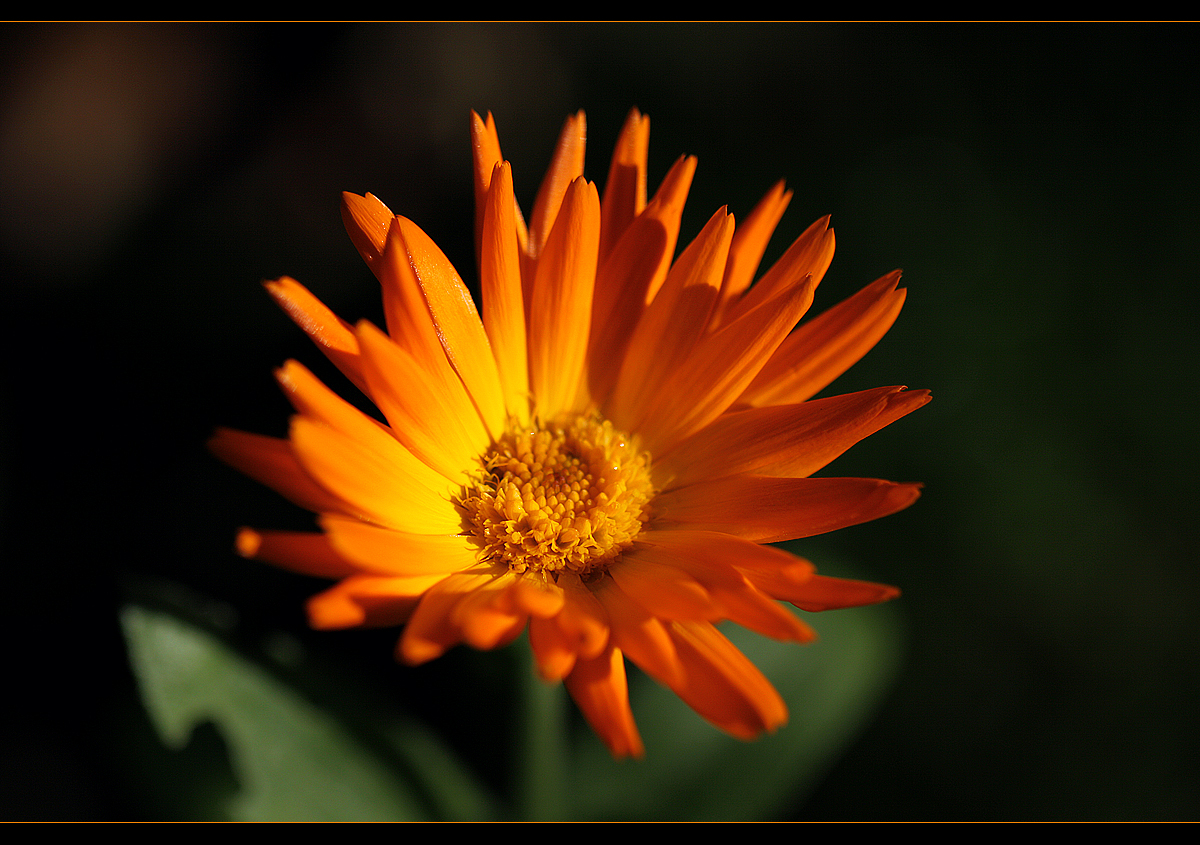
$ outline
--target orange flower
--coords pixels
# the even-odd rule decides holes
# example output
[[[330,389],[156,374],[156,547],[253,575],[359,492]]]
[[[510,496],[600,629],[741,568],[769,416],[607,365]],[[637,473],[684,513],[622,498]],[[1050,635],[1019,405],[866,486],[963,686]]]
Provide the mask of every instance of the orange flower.
[[[906,294],[894,272],[794,331],[833,256],[834,237],[827,218],[815,222],[752,287],[764,249],[792,194],[777,184],[738,228],[722,208],[673,263],[682,209],[697,162],[688,156],[677,161],[650,202],[645,199],[649,119],[633,110],[619,138],[602,201],[583,175],[585,115],[568,118],[528,222],[521,215],[492,118],[473,115],[477,254],[482,292],[482,320],[460,276],[426,233],[372,196],[344,195],[343,218],[352,240],[382,285],[387,333],[366,322],[347,325],[290,277],[266,284],[271,295],[381,411],[386,425],[362,413],[292,360],[276,373],[297,412],[286,441],[223,429],[210,442],[217,456],[319,515],[321,534],[242,530],[236,543],[241,554],[339,582],[309,602],[310,622],[319,629],[405,624],[396,653],[409,665],[431,660],[461,641],[484,650],[510,643],[527,627],[538,670],[547,681],[563,681],[594,728],[617,757],[644,753],[627,698],[625,657],[670,688],[703,717],[736,737],[751,738],[785,724],[787,707],[769,682],[714,626],[727,619],[779,640],[810,642],[813,631],[776,599],[810,611],[870,604],[898,596],[893,587],[819,576],[810,563],[763,544],[819,534],[893,513],[915,501],[919,486],[872,479],[809,477],[853,444],[927,402],[928,392],[891,387],[810,400],[876,343],[895,319]]]

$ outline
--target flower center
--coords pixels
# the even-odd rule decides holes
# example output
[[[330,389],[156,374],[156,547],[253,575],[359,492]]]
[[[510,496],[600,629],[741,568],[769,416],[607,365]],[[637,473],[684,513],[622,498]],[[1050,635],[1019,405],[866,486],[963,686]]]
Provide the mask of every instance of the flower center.
[[[632,542],[649,518],[648,506],[653,494],[649,471],[649,454],[638,450],[627,435],[615,430],[608,421],[589,416],[575,416],[536,428],[513,426],[484,454],[476,481],[457,502],[465,513],[467,527],[480,544],[485,560],[506,565],[514,572],[531,571],[553,573],[567,568],[582,576],[600,572]]]

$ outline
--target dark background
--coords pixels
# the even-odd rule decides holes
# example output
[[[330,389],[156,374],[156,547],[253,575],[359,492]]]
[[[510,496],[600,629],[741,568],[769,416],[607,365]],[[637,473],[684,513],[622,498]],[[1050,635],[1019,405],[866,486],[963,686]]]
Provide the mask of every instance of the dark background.
[[[684,151],[700,158],[682,235],[689,239],[721,204],[740,217],[780,177],[796,192],[769,258],[819,216],[831,212],[840,246],[815,308],[825,308],[895,267],[904,267],[909,301],[891,334],[834,388],[837,393],[894,383],[933,389],[934,403],[860,445],[835,465],[838,473],[925,482],[925,497],[903,514],[811,542],[804,554],[853,561],[860,573],[903,586],[904,668],[881,710],[812,796],[798,797],[793,819],[1196,819],[1200,785],[1196,447],[1198,117],[1194,26],[1160,25],[26,25],[0,27],[0,275],[5,329],[0,335],[0,551],[6,576],[4,817],[12,820],[151,818],[128,759],[157,753],[134,691],[115,614],[127,596],[183,590],[236,611],[249,634],[279,627],[370,673],[391,672],[389,634],[306,635],[300,603],[316,584],[236,559],[229,548],[236,525],[306,527],[307,517],[214,461],[202,446],[216,424],[281,435],[289,412],[269,373],[290,356],[317,368],[320,357],[260,289],[259,280],[292,274],[347,319],[378,318],[377,288],[341,229],[339,192],[372,192],[426,229],[469,279],[473,277],[469,109],[493,112],[527,210],[565,114],[588,111],[588,177],[604,182],[612,143],[631,105],[651,115],[650,187]],[[443,690],[467,656],[450,656],[421,677]]]

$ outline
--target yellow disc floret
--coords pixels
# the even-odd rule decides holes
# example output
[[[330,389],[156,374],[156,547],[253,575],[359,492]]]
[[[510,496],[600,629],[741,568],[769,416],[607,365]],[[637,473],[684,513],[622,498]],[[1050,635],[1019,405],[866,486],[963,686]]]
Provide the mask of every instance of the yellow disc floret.
[[[534,571],[549,574],[568,569],[582,576],[598,573],[630,545],[649,518],[648,505],[653,495],[649,474],[649,455],[638,450],[627,435],[615,430],[609,422],[581,414],[543,426],[511,427],[483,456],[477,480],[460,499],[468,531],[478,540],[484,561],[505,565],[514,572]]]

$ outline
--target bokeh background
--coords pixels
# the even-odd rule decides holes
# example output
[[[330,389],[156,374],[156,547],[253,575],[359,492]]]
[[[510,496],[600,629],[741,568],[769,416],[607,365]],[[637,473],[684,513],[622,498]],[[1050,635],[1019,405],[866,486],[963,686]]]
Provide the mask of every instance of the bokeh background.
[[[292,643],[397,693],[398,706],[447,732],[485,778],[499,771],[485,740],[496,728],[479,707],[495,690],[453,690],[458,671],[494,665],[462,650],[413,676],[392,665],[390,633],[307,634],[301,606],[318,584],[237,559],[230,549],[235,526],[307,527],[305,515],[211,459],[202,444],[217,424],[282,435],[289,411],[270,374],[288,356],[318,367],[319,356],[261,290],[261,279],[294,275],[347,319],[378,318],[377,288],[341,229],[340,191],[373,192],[428,231],[469,279],[473,277],[468,110],[493,111],[527,209],[565,115],[582,107],[589,118],[589,177],[603,183],[613,140],[632,105],[651,115],[650,186],[686,151],[700,158],[682,234],[689,238],[721,204],[740,217],[780,177],[796,192],[768,259],[819,216],[832,213],[839,253],[818,294],[818,311],[899,266],[910,294],[897,326],[835,389],[838,393],[893,383],[933,389],[934,402],[858,446],[833,466],[840,473],[925,482],[925,495],[910,511],[798,546],[824,569],[900,584],[905,596],[892,606],[898,671],[873,713],[819,779],[778,814],[785,819],[1194,820],[1200,815],[1196,371],[1200,132],[1193,25],[504,24],[352,25],[3,25],[0,54],[0,551],[4,566],[5,759],[0,797],[7,820],[169,818],[144,771],[167,757],[141,708],[117,616],[131,595],[205,605],[249,641],[282,630]]]

